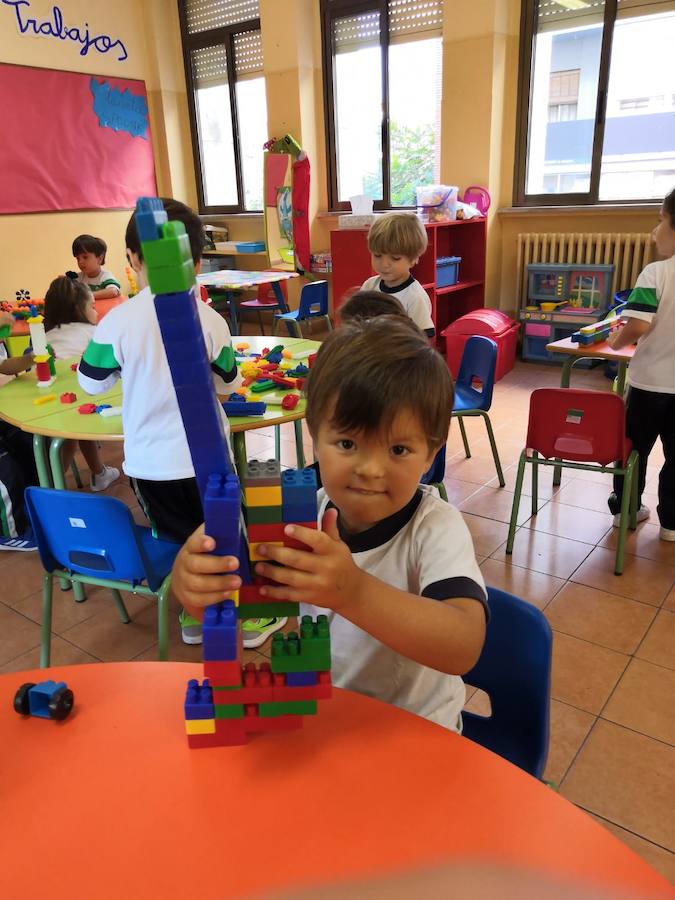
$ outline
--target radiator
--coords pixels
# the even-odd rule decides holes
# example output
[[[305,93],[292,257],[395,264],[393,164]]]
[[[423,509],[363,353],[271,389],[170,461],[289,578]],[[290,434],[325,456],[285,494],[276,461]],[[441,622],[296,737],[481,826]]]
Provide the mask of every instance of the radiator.
[[[563,234],[549,233],[519,233],[518,237],[517,254],[517,276],[516,293],[520,306],[524,306],[527,295],[527,266],[532,263],[554,263],[615,265],[611,292],[630,288],[634,285],[639,273],[652,258],[653,247],[650,233],[567,233]]]

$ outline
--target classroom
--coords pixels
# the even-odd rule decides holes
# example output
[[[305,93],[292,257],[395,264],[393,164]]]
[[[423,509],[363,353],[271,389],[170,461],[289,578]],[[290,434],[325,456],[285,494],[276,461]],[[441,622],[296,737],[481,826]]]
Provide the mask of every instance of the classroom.
[[[116,0],[0,0],[0,259],[0,731],[4,897],[114,897],[374,896],[667,897],[675,884],[675,484],[675,307],[675,0]]]

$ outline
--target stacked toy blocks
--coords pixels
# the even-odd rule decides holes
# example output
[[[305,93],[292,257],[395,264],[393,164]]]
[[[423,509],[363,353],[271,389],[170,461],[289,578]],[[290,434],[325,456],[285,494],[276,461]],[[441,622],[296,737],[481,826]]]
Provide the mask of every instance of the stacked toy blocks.
[[[239,617],[298,615],[299,604],[272,600],[259,592],[264,581],[249,576],[249,550],[242,522],[242,486],[232,467],[221,411],[215,391],[194,291],[196,282],[189,242],[182,222],[170,222],[158,198],[141,198],[137,203],[136,220],[160,329],[203,505],[206,532],[216,540],[215,554],[237,556],[243,588],[232,598],[205,610],[203,626],[204,683],[189,681],[185,702],[186,729],[190,747],[243,744],[251,733],[299,728],[304,715],[316,713],[317,700],[330,697],[330,646],[326,616],[304,617],[299,634],[276,635],[271,666],[242,667],[242,639]],[[285,523],[294,522],[316,528],[316,479],[313,472],[280,472],[277,461],[262,463],[249,462],[243,484],[252,562],[259,558],[257,548],[261,542],[294,545],[283,533]]]
[[[582,327],[578,331],[571,335],[570,339],[573,343],[577,343],[581,346],[588,346],[597,343],[601,343],[607,340],[610,334],[620,326],[624,321],[621,317],[621,311],[626,304],[621,304],[612,311],[605,319],[591,325]]]

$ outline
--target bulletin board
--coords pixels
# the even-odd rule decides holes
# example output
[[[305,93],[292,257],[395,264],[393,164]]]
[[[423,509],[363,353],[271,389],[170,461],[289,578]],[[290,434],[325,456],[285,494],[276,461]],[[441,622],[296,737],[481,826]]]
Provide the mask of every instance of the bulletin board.
[[[99,209],[134,208],[138,196],[156,196],[156,187],[145,85],[143,81],[0,63],[0,105],[3,127],[0,143],[0,214]]]

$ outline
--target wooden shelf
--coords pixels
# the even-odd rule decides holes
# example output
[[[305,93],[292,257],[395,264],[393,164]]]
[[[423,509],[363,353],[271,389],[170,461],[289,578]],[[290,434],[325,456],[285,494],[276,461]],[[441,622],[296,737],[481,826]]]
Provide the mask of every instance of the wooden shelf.
[[[469,288],[483,285],[482,280],[469,280],[465,281],[460,281],[454,285],[439,287],[435,289],[437,295],[443,295]]]

